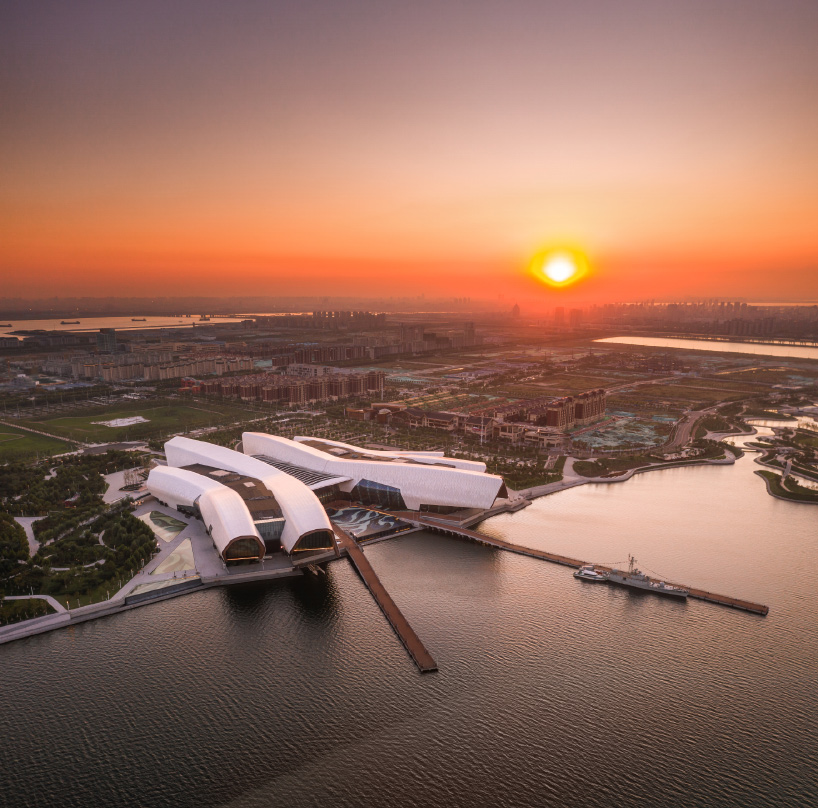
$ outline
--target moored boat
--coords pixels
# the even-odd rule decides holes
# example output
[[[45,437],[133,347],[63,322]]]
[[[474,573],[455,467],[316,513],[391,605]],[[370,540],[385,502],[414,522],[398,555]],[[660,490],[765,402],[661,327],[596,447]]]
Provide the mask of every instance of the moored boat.
[[[596,582],[603,582],[607,581],[607,573],[602,570],[597,570],[594,565],[588,564],[581,567],[573,573],[573,576],[578,579]]]

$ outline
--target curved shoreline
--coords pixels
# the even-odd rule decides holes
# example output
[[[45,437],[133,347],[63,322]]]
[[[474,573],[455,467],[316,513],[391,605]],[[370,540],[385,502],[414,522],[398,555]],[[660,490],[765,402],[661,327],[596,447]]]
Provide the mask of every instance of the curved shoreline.
[[[724,451],[731,457],[679,460],[641,466],[625,470],[615,476],[587,477],[576,475],[558,482],[515,491],[516,494],[530,501],[542,497],[573,487],[590,483],[615,483],[627,481],[637,474],[657,470],[706,465],[733,465],[738,458],[729,450]],[[565,465],[568,466],[570,460],[572,472],[574,458],[569,458]]]
[[[145,605],[219,586],[303,575],[302,569],[278,569],[245,573],[227,576],[202,576],[196,585],[180,580],[177,586],[172,585],[143,600],[132,600],[126,596],[127,585],[112,599],[73,610],[60,612],[9,625],[0,629],[0,645],[60,628],[115,614]],[[500,513],[520,510],[533,500],[573,487],[593,483],[622,483],[639,474],[657,470],[708,465],[734,465],[738,457],[725,447],[725,456],[718,458],[695,458],[656,463],[624,470],[614,477],[584,477],[574,472],[573,466],[577,458],[567,457],[563,471],[563,479],[557,482],[513,492],[512,497],[501,507],[490,509],[465,521],[475,523]],[[739,430],[722,433],[708,433],[708,436],[749,436],[758,433],[754,426],[749,432]],[[808,504],[818,503],[792,499],[772,493],[769,480],[764,477],[768,493],[777,499]],[[337,558],[331,551],[326,557],[313,559],[317,564]],[[416,531],[410,530],[376,539],[382,541]],[[158,556],[152,560],[158,563]]]
[[[792,498],[778,494],[772,491],[771,484],[771,480],[765,476],[763,474],[761,470],[755,470],[754,473],[763,479],[766,485],[768,494],[773,497],[780,500],[798,504],[811,505],[818,505],[818,500],[813,501],[797,499]],[[755,462],[759,462],[757,459]]]

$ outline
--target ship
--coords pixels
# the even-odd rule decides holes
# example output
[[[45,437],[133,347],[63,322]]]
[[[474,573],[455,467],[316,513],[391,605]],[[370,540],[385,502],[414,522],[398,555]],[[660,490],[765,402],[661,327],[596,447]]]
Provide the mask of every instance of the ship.
[[[66,321],[62,320],[60,324],[63,325],[76,324],[80,324],[80,321]]]
[[[593,564],[585,564],[573,573],[574,578],[595,582],[607,582],[607,573],[603,570],[597,570]]]
[[[134,322],[145,322],[146,320],[146,318],[131,318],[131,321]]]
[[[629,555],[629,565],[627,571],[613,569],[608,572],[606,577],[609,582],[658,594],[679,598],[688,598],[689,590],[660,581],[655,581],[640,571],[636,566],[636,559]]]

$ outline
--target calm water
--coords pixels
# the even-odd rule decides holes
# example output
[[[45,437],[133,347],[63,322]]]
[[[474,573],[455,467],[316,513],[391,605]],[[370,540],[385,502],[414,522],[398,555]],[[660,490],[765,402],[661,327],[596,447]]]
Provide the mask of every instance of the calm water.
[[[637,336],[602,338],[594,341],[599,342],[683,349],[701,351],[727,352],[771,356],[810,359],[818,359],[818,348],[778,345],[772,345],[726,341],[658,338]]]
[[[156,316],[145,316],[145,322],[133,322],[132,316],[141,318],[143,316],[138,314],[130,316],[102,317],[69,317],[54,319],[26,320],[2,319],[3,324],[0,328],[0,335],[12,335],[12,332],[22,330],[40,330],[85,332],[108,328],[133,330],[166,327],[190,327],[194,325],[217,324],[228,322],[240,322],[240,318],[218,317],[208,323],[199,321],[199,314],[190,317]],[[79,320],[79,325],[62,323],[63,319],[67,321]]]
[[[200,593],[0,648],[0,805],[17,806],[455,806],[805,806],[818,804],[818,611],[814,571],[818,566],[818,508],[771,499],[747,456],[734,466],[653,471],[622,484],[583,486],[540,500],[524,511],[491,519],[484,531],[598,562],[624,560],[631,551],[643,566],[673,579],[768,603],[771,615],[763,618],[693,601],[685,604],[573,579],[569,569],[431,534],[418,534],[371,547],[366,553],[438,662],[441,672],[420,677],[357,576],[345,561],[332,563],[327,577]]]

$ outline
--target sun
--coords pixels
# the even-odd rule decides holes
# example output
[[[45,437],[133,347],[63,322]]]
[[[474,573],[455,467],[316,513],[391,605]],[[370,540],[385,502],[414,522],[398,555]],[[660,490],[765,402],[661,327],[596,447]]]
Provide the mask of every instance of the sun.
[[[539,252],[534,257],[530,266],[531,272],[540,280],[553,287],[559,288],[568,286],[575,283],[588,273],[588,261],[580,250],[565,248],[558,248]]]

